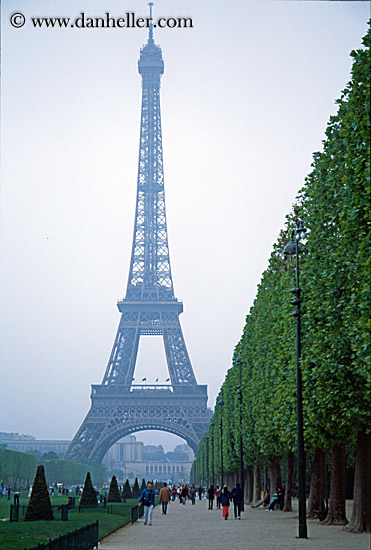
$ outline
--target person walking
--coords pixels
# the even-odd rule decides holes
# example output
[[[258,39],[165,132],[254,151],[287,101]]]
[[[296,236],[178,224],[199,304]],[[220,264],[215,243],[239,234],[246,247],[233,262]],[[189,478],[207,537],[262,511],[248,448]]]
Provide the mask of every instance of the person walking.
[[[227,486],[224,486],[221,494],[220,499],[223,511],[223,518],[228,521],[229,513],[229,509],[230,503],[232,496],[230,492],[228,490]]]
[[[214,487],[215,486],[211,485],[208,491],[208,509],[211,510],[213,509],[213,504],[215,496]]]
[[[139,500],[139,508],[142,504],[144,507],[144,525],[149,524],[147,525],[152,525],[152,516],[154,505],[154,494],[152,482],[149,481],[147,484],[147,488],[143,489],[142,493]]]
[[[217,484],[215,491],[216,500],[217,500],[216,507],[219,511],[220,509],[220,500],[221,490]]]
[[[232,491],[232,497],[234,505],[234,515],[235,519],[241,519],[241,510],[243,498],[243,492],[240,486],[240,483],[237,482],[235,487]]]
[[[192,505],[194,505],[196,500],[196,489],[194,484],[192,484],[190,488],[190,494]]]
[[[188,489],[187,485],[184,485],[181,492],[182,504],[185,505],[187,500],[188,494]]]
[[[167,486],[167,482],[163,482],[163,486],[160,491],[159,500],[162,505],[162,515],[166,515],[167,513],[167,506],[171,499],[171,494],[170,490]]]

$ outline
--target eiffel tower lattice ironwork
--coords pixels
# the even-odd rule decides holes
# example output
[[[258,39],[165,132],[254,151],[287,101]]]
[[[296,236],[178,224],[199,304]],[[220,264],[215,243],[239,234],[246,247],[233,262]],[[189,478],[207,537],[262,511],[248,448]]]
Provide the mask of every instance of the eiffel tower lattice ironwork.
[[[99,463],[112,445],[124,436],[137,431],[153,429],[171,432],[183,438],[196,451],[201,437],[207,429],[211,414],[207,406],[207,386],[197,384],[182,332],[179,317],[184,305],[175,298],[170,265],[165,206],[160,101],[160,78],[164,71],[161,48],[154,43],[152,23],[147,43],[141,50],[138,69],[142,79],[142,102],[136,212],[131,259],[126,295],[117,305],[122,316],[102,384],[92,386],[91,408],[65,454],[65,458]],[[139,342],[141,335],[162,335],[171,384],[163,386],[134,385],[133,381]]]

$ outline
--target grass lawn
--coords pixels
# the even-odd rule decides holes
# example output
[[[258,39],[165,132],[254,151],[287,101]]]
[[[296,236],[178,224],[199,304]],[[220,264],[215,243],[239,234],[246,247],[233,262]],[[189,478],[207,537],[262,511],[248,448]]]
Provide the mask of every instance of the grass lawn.
[[[95,510],[89,509],[79,513],[77,509],[69,511],[68,517],[68,521],[63,522],[58,519],[53,521],[19,522],[2,521],[3,518],[9,518],[10,503],[14,500],[8,501],[4,498],[0,500],[0,550],[23,550],[60,535],[99,520],[99,539],[101,539],[117,529],[125,525],[131,521],[131,507],[137,504],[138,500],[129,500],[124,504],[113,504],[115,513],[111,514],[107,514],[107,509],[100,508]],[[51,497],[52,505],[67,503],[67,497]],[[28,500],[26,491],[23,498],[21,494],[20,505],[27,505]],[[55,514],[58,518],[60,514]]]

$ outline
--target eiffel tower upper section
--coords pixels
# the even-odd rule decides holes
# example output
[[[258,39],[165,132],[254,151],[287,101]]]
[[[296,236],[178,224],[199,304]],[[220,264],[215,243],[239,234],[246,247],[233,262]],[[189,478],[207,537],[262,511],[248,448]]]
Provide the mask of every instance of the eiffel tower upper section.
[[[183,336],[178,316],[183,310],[183,305],[175,298],[170,263],[165,204],[160,97],[160,80],[164,70],[164,65],[161,48],[155,43],[153,35],[153,26],[151,22],[147,44],[142,47],[138,64],[138,70],[142,79],[142,100],[136,210],[130,268],[125,298],[117,304],[122,315],[117,335],[102,384],[107,386],[120,384],[127,387],[132,384],[140,335],[162,335],[163,339],[171,382],[173,386],[197,384]]]
[[[141,50],[138,69],[142,79],[142,100],[139,156],[136,212],[130,268],[126,296],[126,300],[174,300],[174,294],[170,263],[166,219],[161,120],[160,101],[160,78],[164,71],[164,65],[161,48],[155,44],[153,37],[153,29],[151,25],[147,44]]]

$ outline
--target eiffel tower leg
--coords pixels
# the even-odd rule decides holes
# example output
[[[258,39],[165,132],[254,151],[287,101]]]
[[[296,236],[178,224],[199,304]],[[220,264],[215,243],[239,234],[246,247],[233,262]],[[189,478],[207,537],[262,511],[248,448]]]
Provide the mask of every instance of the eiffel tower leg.
[[[169,370],[173,385],[184,384],[196,385],[197,383],[193,371],[182,332],[181,326],[179,320],[178,314],[173,312],[169,313],[162,313],[161,316],[162,328],[165,351]]]
[[[131,385],[135,367],[138,350],[140,334],[140,313],[124,313],[122,315],[114,344],[104,377],[102,383],[103,385],[116,384]]]

